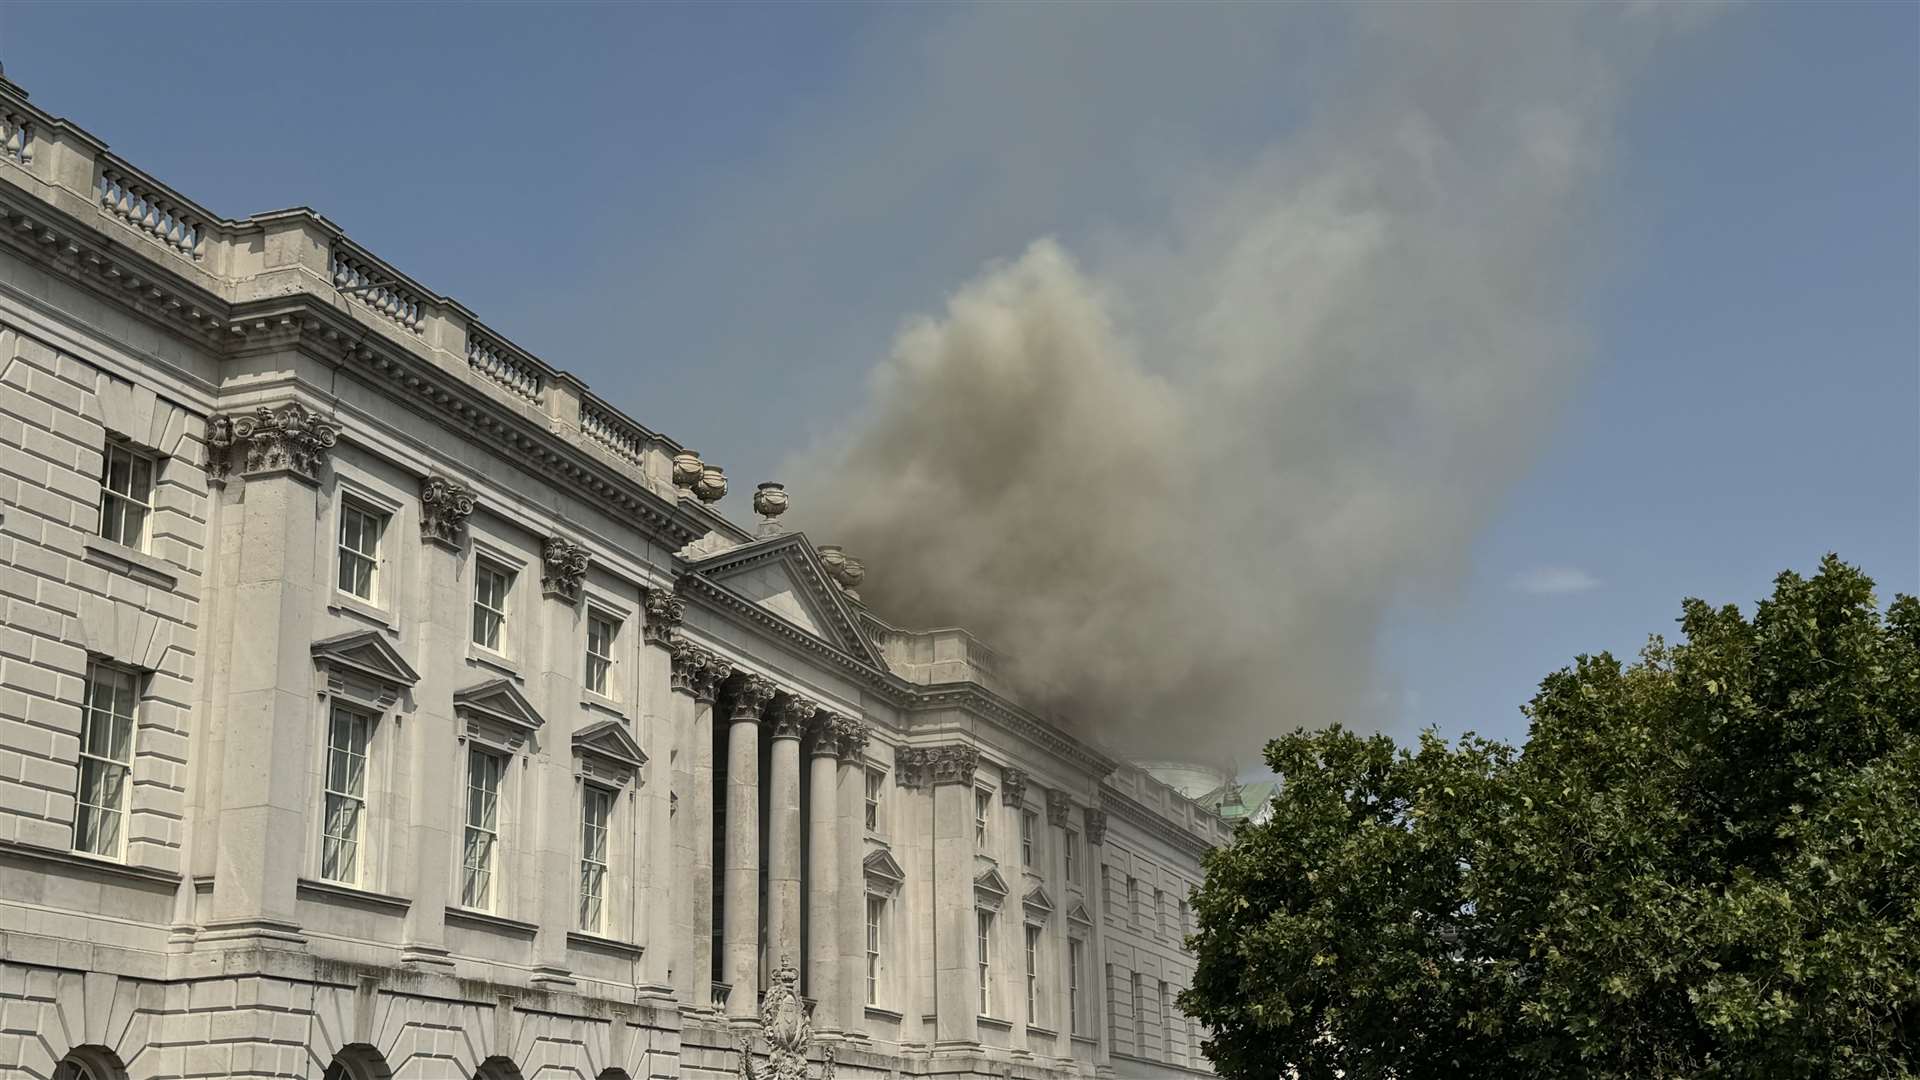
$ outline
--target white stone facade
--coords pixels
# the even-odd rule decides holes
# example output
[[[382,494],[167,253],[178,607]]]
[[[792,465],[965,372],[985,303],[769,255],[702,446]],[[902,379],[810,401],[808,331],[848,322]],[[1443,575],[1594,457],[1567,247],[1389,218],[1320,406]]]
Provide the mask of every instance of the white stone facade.
[[[991,652],[963,632],[898,630],[859,603],[859,562],[770,525],[751,535],[712,511],[726,477],[387,264],[307,209],[224,220],[172,191],[0,79],[0,1075],[37,1077],[652,1078],[788,1074],[807,1055],[812,1076],[1146,1077],[1206,1074],[1193,1031],[1169,1001],[1191,970],[1175,924],[1204,850],[1226,838],[1218,819],[1023,707],[995,679]],[[786,964],[812,1007],[809,1038],[773,1014]],[[1160,903],[1136,917],[1124,881]]]

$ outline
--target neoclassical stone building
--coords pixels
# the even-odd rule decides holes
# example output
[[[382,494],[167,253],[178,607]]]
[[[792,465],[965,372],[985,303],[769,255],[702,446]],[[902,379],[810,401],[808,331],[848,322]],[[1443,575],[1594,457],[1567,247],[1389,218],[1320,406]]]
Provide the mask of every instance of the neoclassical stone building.
[[[226,220],[170,189],[0,79],[0,1075],[39,1077],[616,1078],[778,1075],[1031,1077],[1205,1075],[1198,1034],[1171,1002],[1192,969],[1180,946],[1200,854],[1226,837],[1219,818],[1028,709],[996,679],[992,651],[962,630],[903,630],[860,602],[858,559],[778,527],[785,492],[763,485],[751,529],[718,514],[725,474],[378,258],[306,208]]]

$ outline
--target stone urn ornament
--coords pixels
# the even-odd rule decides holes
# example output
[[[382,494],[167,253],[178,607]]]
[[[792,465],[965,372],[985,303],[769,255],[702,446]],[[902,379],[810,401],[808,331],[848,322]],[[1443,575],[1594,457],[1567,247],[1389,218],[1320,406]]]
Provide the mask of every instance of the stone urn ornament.
[[[820,560],[830,579],[838,583],[842,574],[846,559],[843,549],[840,545],[821,545],[816,549]]]
[[[700,478],[693,487],[694,494],[702,501],[709,504],[716,502],[726,495],[728,486],[724,471],[719,465],[704,464]]]
[[[864,580],[865,572],[864,562],[847,556],[839,580],[847,597],[857,602],[861,599],[857,586]]]
[[[758,531],[762,537],[779,535],[784,529],[776,519],[788,509],[790,498],[782,483],[765,482],[757,485],[753,498],[753,509],[763,518]]]
[[[684,449],[672,458],[672,483],[676,488],[693,489],[701,479],[704,471],[703,462],[694,450]]]

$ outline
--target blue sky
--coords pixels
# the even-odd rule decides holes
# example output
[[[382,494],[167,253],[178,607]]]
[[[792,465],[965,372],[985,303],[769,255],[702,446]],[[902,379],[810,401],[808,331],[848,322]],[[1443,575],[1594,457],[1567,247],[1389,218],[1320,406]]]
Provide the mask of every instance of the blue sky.
[[[1099,262],[1166,228],[1201,181],[1291,139],[1351,56],[1352,20],[1333,8],[756,6],[58,5],[16,2],[0,7],[0,60],[42,107],[75,120],[152,173],[230,217],[301,203],[318,208],[375,251],[649,422],[726,465],[738,492],[857,420],[869,379],[907,318],[933,311],[991,260],[1014,258],[1043,235]],[[1631,69],[1608,165],[1566,255],[1583,266],[1573,310],[1589,353],[1516,446],[1511,480],[1479,511],[1455,572],[1408,582],[1376,628],[1375,693],[1389,727],[1522,736],[1519,708],[1541,676],[1582,652],[1632,653],[1650,632],[1670,631],[1682,595],[1750,604],[1781,568],[1809,569],[1829,549],[1865,566],[1886,591],[1920,591],[1920,6],[1775,3],[1724,10]]]

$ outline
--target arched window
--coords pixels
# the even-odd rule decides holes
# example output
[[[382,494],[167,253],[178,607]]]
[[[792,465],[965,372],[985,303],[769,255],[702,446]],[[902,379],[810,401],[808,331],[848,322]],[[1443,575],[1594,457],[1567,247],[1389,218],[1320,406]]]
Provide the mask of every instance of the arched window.
[[[391,1080],[392,1072],[380,1053],[370,1045],[362,1043],[346,1046],[336,1054],[324,1073],[323,1080]]]
[[[476,1071],[473,1080],[522,1080],[520,1071],[512,1061],[504,1057],[496,1056],[485,1060]]]
[[[103,1047],[77,1047],[63,1058],[54,1071],[53,1080],[126,1080],[126,1073],[117,1056]]]

